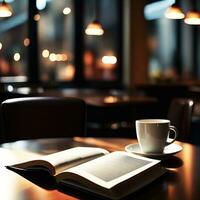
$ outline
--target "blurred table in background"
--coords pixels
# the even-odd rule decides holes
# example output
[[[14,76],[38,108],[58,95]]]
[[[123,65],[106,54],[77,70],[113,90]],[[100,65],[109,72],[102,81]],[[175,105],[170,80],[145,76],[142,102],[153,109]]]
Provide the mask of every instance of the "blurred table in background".
[[[85,89],[44,89],[39,87],[35,88],[21,87],[14,90],[17,93],[30,96],[49,96],[70,97],[74,97],[83,99],[87,105],[87,130],[88,136],[113,137],[135,137],[135,120],[145,118],[156,118],[160,114],[157,108],[158,102],[155,97],[149,97],[137,92],[133,91],[123,90],[107,90]]]

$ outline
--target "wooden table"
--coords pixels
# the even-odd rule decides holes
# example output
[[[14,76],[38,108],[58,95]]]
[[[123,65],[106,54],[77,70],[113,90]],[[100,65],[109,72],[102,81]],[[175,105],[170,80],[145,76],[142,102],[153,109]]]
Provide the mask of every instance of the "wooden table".
[[[52,200],[93,199],[89,196],[85,196],[85,194],[76,193],[68,194],[63,193],[56,190],[46,190],[34,184],[14,173],[6,169],[5,166],[25,159],[34,153],[38,153],[45,154],[70,148],[76,146],[98,146],[112,151],[119,150],[124,150],[125,145],[132,143],[136,143],[137,141],[132,139],[96,138],[82,138],[76,137],[72,139],[67,138],[55,139],[45,139],[25,141],[20,141],[12,143],[3,144],[0,149],[0,175],[1,179],[0,186],[0,199],[5,200]],[[178,200],[195,200],[200,198],[200,147],[185,143],[177,142],[179,144],[183,146],[183,151],[179,153],[167,160],[162,161],[162,165],[169,169],[168,173],[161,177],[151,184],[141,189],[127,198],[128,199],[151,199],[153,200],[158,199],[165,200],[163,199]]]

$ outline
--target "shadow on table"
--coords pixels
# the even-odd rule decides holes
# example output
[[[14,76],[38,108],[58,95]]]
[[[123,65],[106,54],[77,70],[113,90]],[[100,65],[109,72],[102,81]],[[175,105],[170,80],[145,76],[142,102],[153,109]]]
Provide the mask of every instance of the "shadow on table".
[[[145,186],[133,193],[123,198],[123,200],[148,200],[154,200],[159,199],[166,200],[168,195],[167,194],[168,191],[167,190],[165,183],[166,177],[168,176],[167,173],[163,175],[162,176],[155,180],[151,183]]]
[[[166,175],[163,175],[151,183],[126,196],[120,199],[123,200],[146,200],[148,195],[148,200],[162,199],[165,200],[167,196],[167,191],[164,183],[162,182],[166,180]],[[58,190],[62,192],[75,197],[82,200],[105,200],[105,199],[109,200],[109,198],[100,196],[94,193],[88,192],[84,190],[84,191],[80,189],[80,190],[76,188],[70,187],[66,187],[66,185],[60,185]],[[128,187],[132,187],[130,184]]]
[[[183,164],[183,163],[182,159],[179,158],[175,156],[173,156],[167,159],[162,160],[161,165],[166,168],[178,168],[182,166]]]
[[[45,189],[50,190],[55,190],[55,189],[61,192],[79,199],[84,200],[98,200],[109,199],[104,197],[103,197],[91,192],[77,188],[75,188],[72,186],[64,184],[61,183],[57,184],[54,178],[50,176],[48,171],[41,170],[40,172],[31,169],[25,170],[13,167],[7,166],[7,170],[8,169],[14,172],[30,181],[35,184]],[[153,188],[162,187],[159,185],[164,185],[159,183],[159,179],[148,185],[134,193],[122,199],[132,199],[142,199],[142,196],[143,192],[141,191],[149,191],[151,194],[151,190],[152,186]]]
[[[50,176],[49,172],[44,170],[39,170],[38,168],[35,170],[31,169],[27,169],[25,170],[20,168],[9,166],[6,167],[6,168],[14,172],[38,186],[47,190],[57,190],[68,195],[74,196],[74,197],[86,200],[86,199],[89,200],[105,199],[106,198],[97,195],[90,192],[85,191],[74,188],[67,185],[67,186],[63,184],[57,184],[54,178],[55,177]]]
[[[28,169],[25,170],[13,167],[7,166],[7,170],[8,169],[20,175],[35,184],[45,189],[50,190],[55,190],[55,189],[61,192],[79,199],[84,200],[98,200],[109,199],[95,194],[89,191],[84,190],[80,188],[75,188],[72,186],[64,184],[61,183],[57,184],[54,178],[55,177],[50,176],[48,171],[42,170],[40,171],[39,172],[37,168],[36,170]],[[167,196],[166,185],[167,182],[170,182],[170,180],[176,179],[176,172],[171,171],[169,170],[168,172],[156,180],[146,186],[131,194],[126,197],[123,198],[124,200],[133,199],[141,200],[146,199],[147,195],[149,198],[147,199],[166,199]],[[162,161],[162,165],[163,165],[168,168],[176,168],[181,167],[183,163],[182,160],[177,157],[174,156],[170,158],[170,159]]]
[[[46,170],[40,170],[37,168],[36,170],[30,169],[26,169],[26,170],[19,168],[8,166],[6,168],[14,172],[30,181],[35,184],[43,188],[48,190],[52,190],[57,189],[57,185],[55,180],[54,177],[50,176],[49,172]]]

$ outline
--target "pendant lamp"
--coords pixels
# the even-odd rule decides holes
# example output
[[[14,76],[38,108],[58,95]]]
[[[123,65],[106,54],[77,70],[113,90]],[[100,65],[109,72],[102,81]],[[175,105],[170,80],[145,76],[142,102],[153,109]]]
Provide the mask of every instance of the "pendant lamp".
[[[191,25],[200,25],[200,12],[193,10],[195,11],[191,11],[187,12],[186,16],[184,20],[185,23]]]
[[[3,0],[0,4],[0,17],[8,17],[12,16],[12,9],[10,5],[4,1]]]
[[[104,31],[101,24],[97,21],[99,20],[95,20],[89,24],[88,25],[86,29],[85,28],[85,33],[88,35],[95,35],[99,36],[104,34]]]
[[[198,3],[196,2],[200,0],[192,0],[191,3],[191,8],[192,6],[191,10],[186,13],[186,16],[184,20],[185,23],[191,25],[200,25],[200,13],[197,9],[198,7]]]
[[[182,19],[186,16],[185,15],[182,10],[180,6],[179,7],[179,3],[177,0],[173,5],[168,8],[165,13],[165,17],[169,19]]]
[[[94,10],[95,14],[95,18],[92,22],[88,24],[87,28],[85,30],[85,34],[90,35],[100,36],[104,34],[104,32],[103,28],[101,24],[97,19],[98,16],[99,18],[99,8],[97,4],[96,0],[95,1],[95,6]]]

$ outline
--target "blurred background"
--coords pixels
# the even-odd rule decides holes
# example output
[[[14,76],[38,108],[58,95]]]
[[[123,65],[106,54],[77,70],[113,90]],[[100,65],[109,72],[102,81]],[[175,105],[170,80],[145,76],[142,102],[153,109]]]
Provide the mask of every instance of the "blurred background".
[[[199,26],[195,25],[187,24],[184,19],[170,19],[166,15],[166,9],[176,2],[173,0],[143,0],[139,1],[133,0],[81,0],[36,0],[32,1],[24,0],[5,0],[12,10],[12,15],[9,17],[0,17],[0,70],[1,82],[20,82],[41,83],[51,86],[63,85],[77,87],[129,87],[144,83],[161,82],[190,83],[194,81],[198,82],[200,78],[200,63],[199,50],[200,46],[199,37]],[[196,0],[191,1],[187,0],[183,1],[179,0],[176,3],[185,15],[190,11],[200,9],[200,2]],[[98,32],[90,32],[97,27]]]
[[[108,89],[103,103],[132,102],[131,97],[126,95],[151,97],[159,103],[153,108],[151,104],[147,109],[140,105],[134,106],[141,109],[131,120],[146,117],[166,117],[171,101],[175,98],[191,98],[196,101],[192,119],[194,126],[200,126],[200,106],[199,102],[200,90],[200,1],[194,0],[98,0],[0,0],[0,86],[2,91],[36,95],[51,95],[56,93],[45,93],[45,89],[50,88],[56,90],[64,89],[64,95],[82,97],[88,102],[93,102],[92,106],[96,105],[98,99],[88,100],[88,96],[98,97],[104,89]],[[97,114],[95,109],[95,115],[90,115],[88,119],[93,119]],[[93,89],[89,93],[87,89]],[[125,125],[120,122],[120,126]]]

